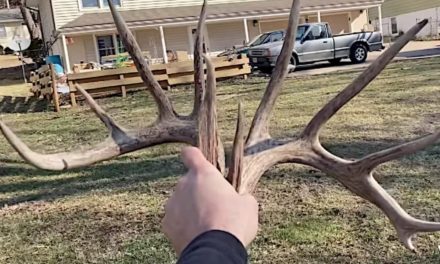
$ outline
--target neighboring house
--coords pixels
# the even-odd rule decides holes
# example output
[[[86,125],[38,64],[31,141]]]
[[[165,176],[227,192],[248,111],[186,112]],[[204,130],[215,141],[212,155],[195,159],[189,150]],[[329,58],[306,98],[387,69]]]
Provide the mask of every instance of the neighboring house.
[[[389,36],[394,36],[407,31],[418,22],[424,19],[429,19],[428,25],[420,32],[418,36],[421,37],[427,36],[438,37],[440,33],[440,0],[385,0],[385,1],[382,7],[382,24],[384,35]],[[377,28],[379,28],[379,14],[376,9],[372,9],[369,13],[370,19]]]
[[[23,25],[23,21],[21,13],[19,9],[0,9],[0,50],[6,49],[14,38],[30,38],[29,33],[27,27]]]
[[[61,55],[68,70],[72,69],[73,64],[92,61],[99,62],[103,56],[118,54],[125,51],[116,31],[106,0],[27,0],[27,3],[39,8],[45,42],[57,36],[58,40],[52,48],[52,53]],[[154,62],[167,62],[167,50],[186,51],[192,55],[195,29],[203,0],[112,0],[117,4],[122,15],[133,32],[142,50],[148,51]],[[209,0],[207,26],[205,34],[206,49],[212,56],[235,45],[240,45],[251,40],[261,33],[268,31],[286,28],[292,0],[273,0],[269,1],[247,0]],[[379,8],[384,0],[309,0],[303,1],[301,22],[321,21],[330,23],[335,34],[366,30],[371,28],[368,24],[368,8]]]

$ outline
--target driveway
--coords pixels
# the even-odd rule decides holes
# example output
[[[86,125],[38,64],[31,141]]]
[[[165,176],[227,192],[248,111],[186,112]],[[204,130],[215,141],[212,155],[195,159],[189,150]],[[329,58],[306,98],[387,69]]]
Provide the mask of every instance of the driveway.
[[[317,63],[310,65],[299,66],[296,71],[290,74],[290,76],[312,75],[323,74],[345,70],[349,70],[368,67],[370,64],[382,54],[382,52],[370,52],[366,62],[362,64],[351,64],[350,60],[343,60],[340,65],[336,66],[332,66],[327,62]],[[396,56],[395,60],[415,59],[422,58],[426,58],[440,56],[440,41],[412,41]]]

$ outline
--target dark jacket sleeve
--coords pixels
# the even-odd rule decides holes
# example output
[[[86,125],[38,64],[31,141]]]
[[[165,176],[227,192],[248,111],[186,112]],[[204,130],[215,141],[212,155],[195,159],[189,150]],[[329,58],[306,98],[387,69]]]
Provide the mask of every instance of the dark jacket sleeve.
[[[247,264],[247,254],[246,250],[240,241],[234,236],[228,233],[221,231],[210,231],[201,235],[191,242],[191,243],[183,252],[177,264]]]

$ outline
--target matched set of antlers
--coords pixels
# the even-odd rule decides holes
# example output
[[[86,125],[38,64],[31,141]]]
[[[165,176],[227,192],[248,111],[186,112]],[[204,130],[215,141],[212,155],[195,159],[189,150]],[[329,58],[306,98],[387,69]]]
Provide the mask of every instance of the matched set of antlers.
[[[109,5],[119,34],[124,44],[134,61],[140,75],[154,98],[158,108],[158,117],[155,123],[143,129],[129,130],[122,127],[113,120],[94,100],[83,88],[77,87],[99,119],[106,125],[110,134],[107,140],[86,151],[51,154],[40,154],[33,151],[22,142],[4,123],[0,121],[0,129],[9,142],[27,162],[41,169],[59,171],[84,167],[144,148],[167,143],[184,143],[199,147],[209,161],[219,169],[239,193],[254,192],[262,175],[274,165],[286,163],[295,163],[311,166],[335,178],[352,192],[372,203],[382,210],[394,226],[401,242],[410,250],[416,250],[411,240],[417,233],[440,231],[440,223],[423,221],[412,217],[377,183],[372,173],[381,164],[412,154],[438,142],[440,138],[440,128],[434,133],[407,143],[369,155],[357,160],[347,160],[332,154],[321,145],[319,138],[322,127],[345,105],[377,77],[407,43],[428,23],[427,19],[419,22],[389,48],[357,78],[317,113],[295,140],[278,140],[271,137],[269,131],[269,122],[275,103],[287,74],[294,46],[300,14],[300,0],[293,0],[285,41],[275,69],[266,89],[247,136],[244,127],[244,117],[241,104],[238,108],[237,127],[230,160],[226,163],[223,145],[218,130],[216,107],[216,84],[215,69],[207,56],[203,54],[202,44],[206,17],[207,0],[205,0],[198,23],[194,55],[195,77],[195,95],[193,112],[188,116],[179,115],[161,87],[154,77],[136,41],[125,22],[110,0]]]

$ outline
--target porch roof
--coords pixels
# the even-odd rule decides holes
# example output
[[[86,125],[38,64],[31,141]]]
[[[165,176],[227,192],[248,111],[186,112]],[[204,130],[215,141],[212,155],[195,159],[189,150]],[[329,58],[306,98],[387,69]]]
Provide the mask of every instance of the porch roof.
[[[14,22],[19,22],[23,21],[22,16],[22,15],[19,9],[4,9],[0,10],[0,21],[1,23]]]
[[[173,24],[192,23],[197,23],[201,6],[181,6],[179,7],[174,7],[134,10],[121,10],[120,12],[130,28],[136,28],[162,25],[164,26]],[[224,20],[231,20],[239,18],[258,18],[264,16],[277,16],[289,13],[292,2],[284,0],[273,0],[269,1],[258,1],[210,5],[208,9],[207,21]],[[102,30],[114,30],[115,26],[110,12],[101,12],[97,13],[86,13],[59,29],[62,33],[69,34],[91,32]],[[324,11],[350,9],[366,7],[382,4],[385,0],[309,0],[302,2],[302,12]]]

